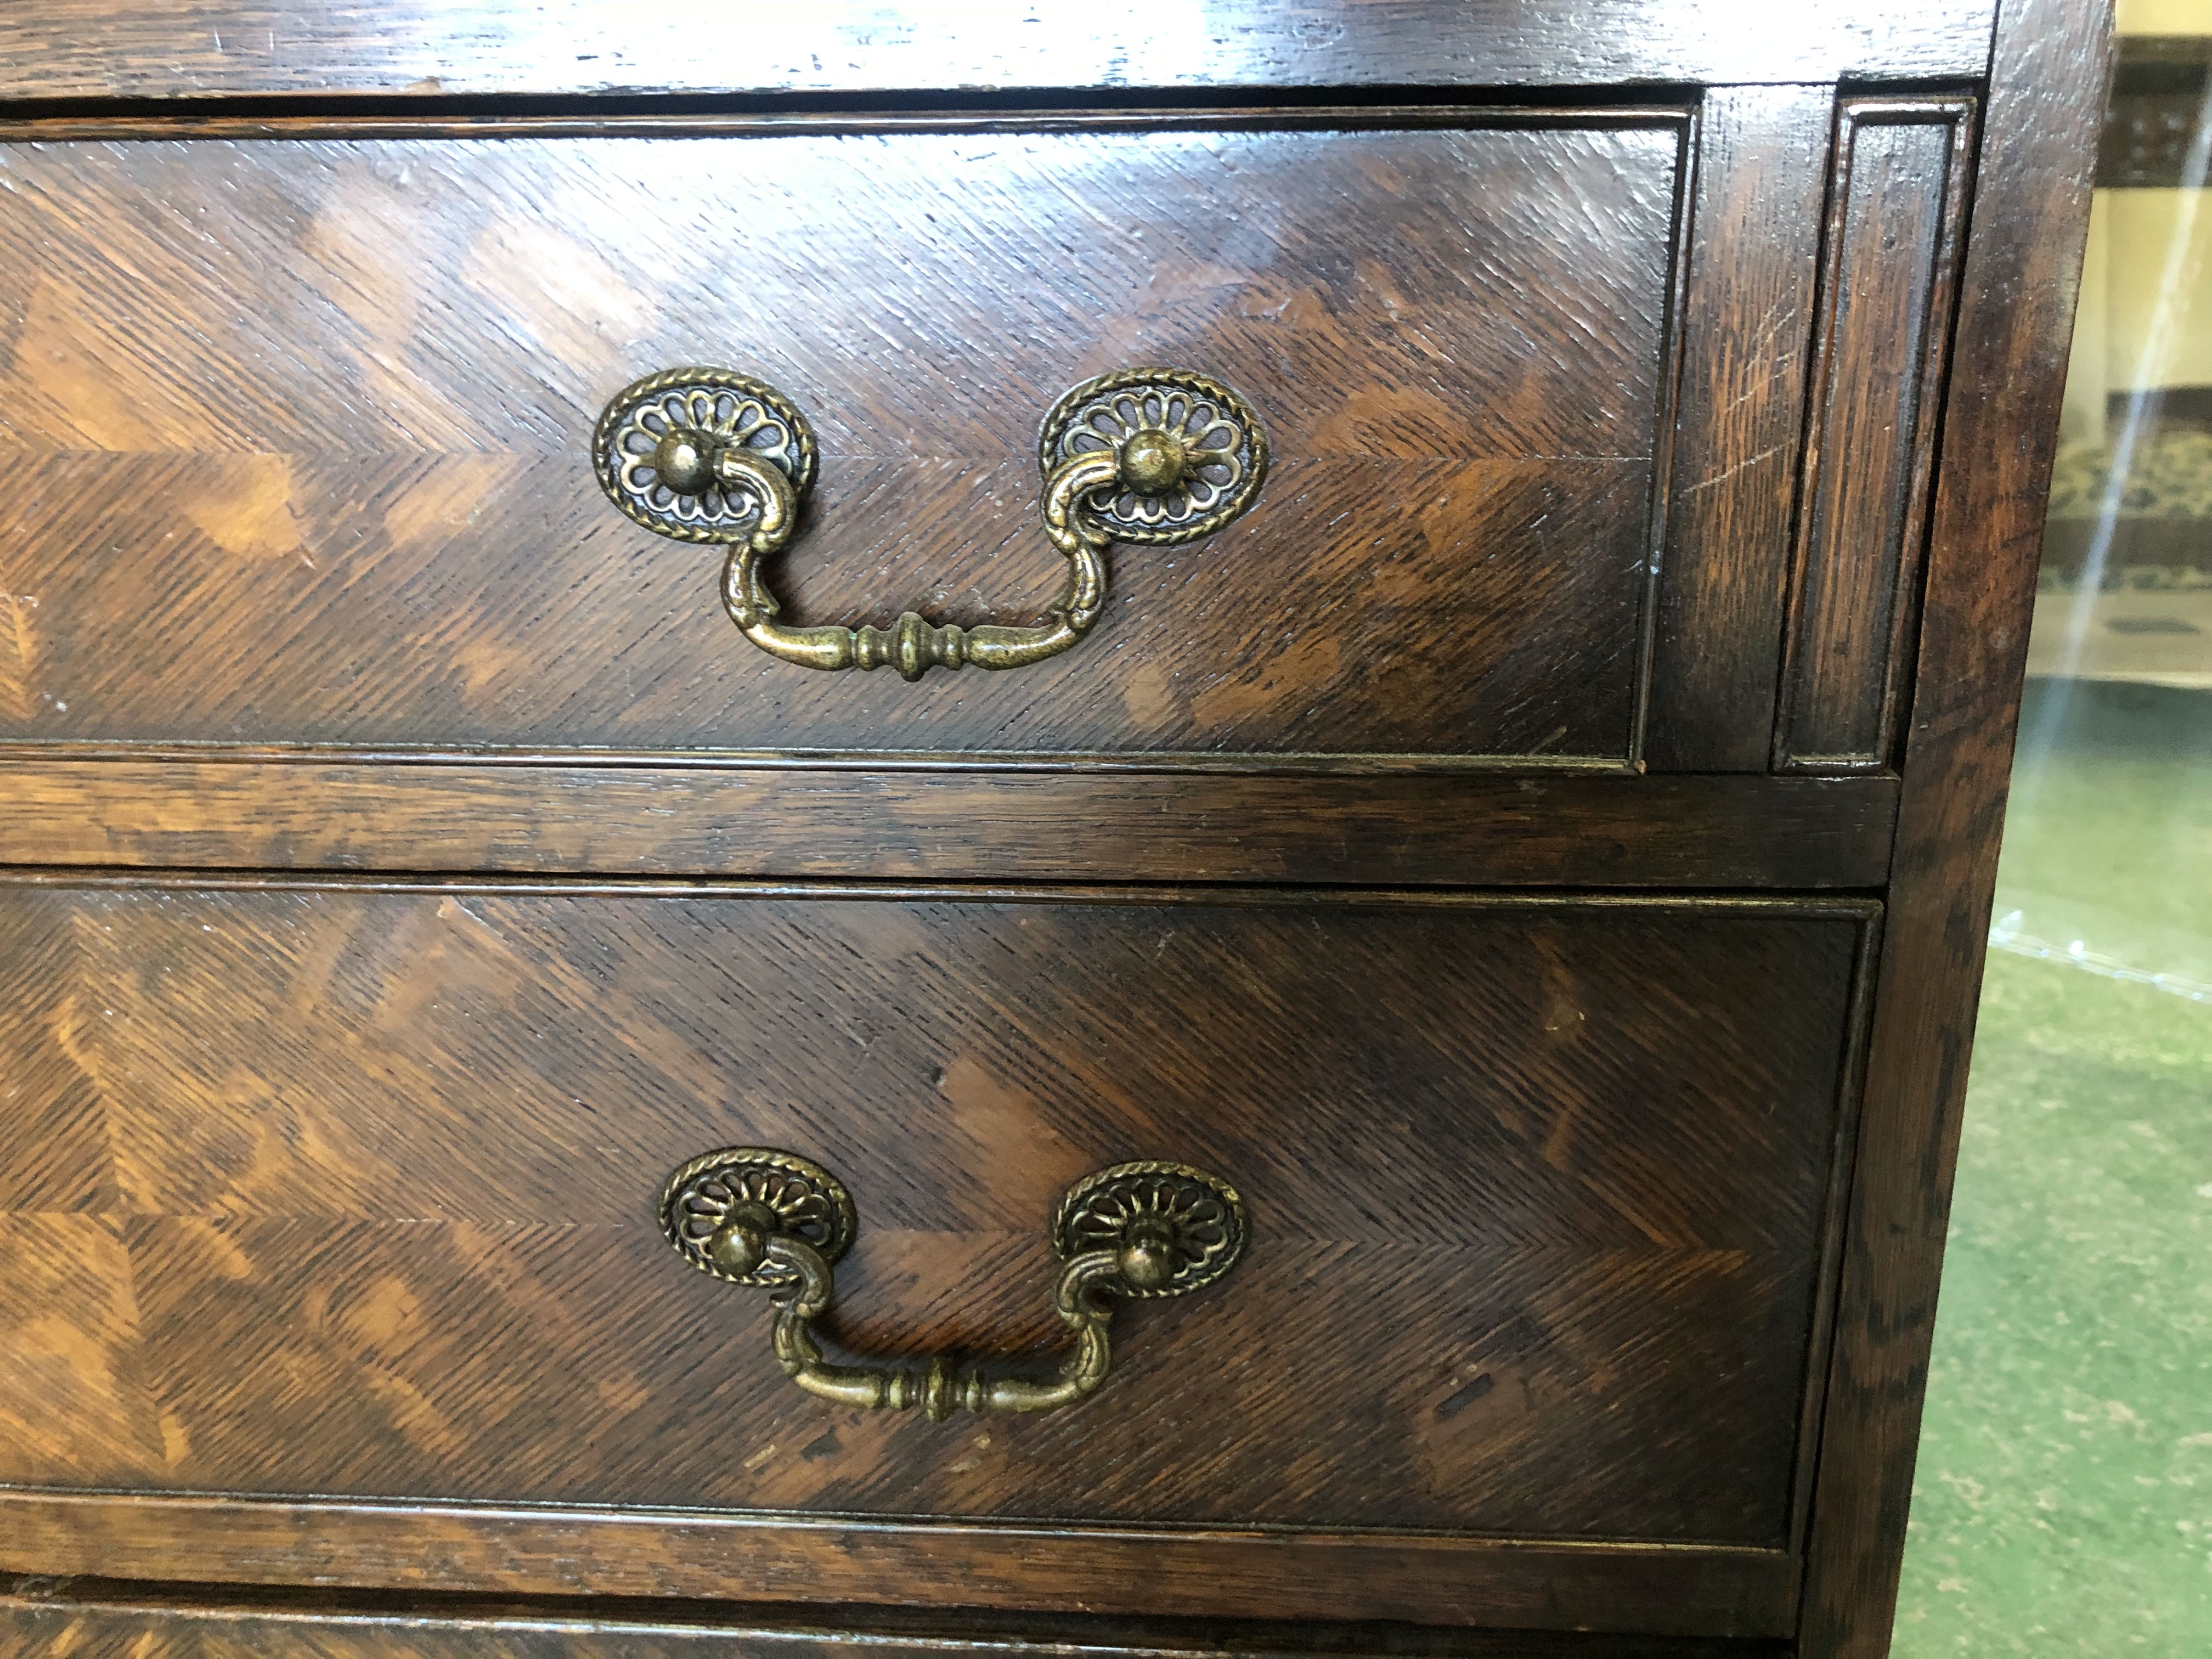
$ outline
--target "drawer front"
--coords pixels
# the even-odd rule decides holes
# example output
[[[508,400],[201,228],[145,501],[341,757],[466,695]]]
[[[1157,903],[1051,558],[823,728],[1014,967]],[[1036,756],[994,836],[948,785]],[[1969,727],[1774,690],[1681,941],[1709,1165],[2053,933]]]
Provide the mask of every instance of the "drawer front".
[[[1636,744],[1687,112],[1571,116],[1365,111],[1309,118],[1099,118],[1093,130],[761,131],[726,136],[184,139],[0,144],[0,241],[11,351],[0,365],[0,436],[22,471],[0,518],[8,556],[0,737],[59,740],[924,752],[1521,755],[1622,763]],[[1115,546],[1103,618],[1077,649],[1011,673],[817,673],[752,649],[718,599],[721,549],[663,540],[616,515],[594,478],[591,438],[603,405],[636,376],[684,363],[727,363],[770,381],[813,423],[821,458],[795,538],[767,571],[789,622],[889,625],[908,608],[941,622],[1036,623],[1066,574],[1041,520],[1037,429],[1056,398],[1085,378],[1148,362],[1185,366],[1228,381],[1258,412],[1273,464],[1249,514],[1192,547]]]
[[[9,1321],[44,1334],[0,1369],[6,1482],[22,1486],[691,1508],[1117,1526],[1387,1529],[1787,1549],[1854,981],[1869,907],[1753,902],[1395,902],[1315,896],[915,897],[113,886],[8,888],[10,959]],[[842,1176],[860,1212],[824,1332],[832,1348],[866,1356],[1048,1356],[1063,1346],[1044,1224],[1063,1188],[1124,1158],[1180,1159],[1231,1180],[1250,1215],[1246,1259],[1203,1294],[1130,1306],[1115,1322],[1115,1369],[1096,1396],[1037,1417],[929,1421],[810,1400],[777,1370],[765,1297],[686,1268],[655,1224],[660,1183],[685,1158],[729,1144],[789,1149]]]
[[[260,1596],[234,1605],[170,1594],[149,1595],[138,1586],[98,1586],[113,1600],[85,1596],[83,1586],[0,1580],[0,1650],[107,1659],[247,1659],[247,1656],[312,1655],[316,1659],[842,1659],[857,1650],[893,1659],[1216,1659],[1231,1650],[1266,1659],[1315,1659],[1340,1650],[1310,1627],[1185,1631],[1027,1620],[1016,1634],[987,1626],[937,1632],[915,1623],[789,1626],[731,1618],[726,1609],[658,1616],[634,1607],[585,1619],[558,1605],[475,1607],[447,1601],[401,1609],[332,1606],[326,1601]],[[1784,1659],[1780,1644],[1523,1633],[1399,1638],[1389,1650],[1413,1659]]]
[[[327,745],[370,750],[1237,757],[1255,765],[1498,759],[1681,771],[1883,771],[1893,759],[1933,456],[1931,422],[1965,208],[1972,100],[1750,87],[1644,111],[1450,110],[604,122],[28,122],[0,131],[0,437],[18,471],[0,520],[0,744]],[[638,376],[690,363],[724,363],[770,384],[818,450],[751,575],[723,577],[722,546],[663,539],[614,513],[596,477],[595,422]],[[1249,404],[1233,516],[1191,545],[1139,545],[1144,515],[1070,511],[1105,540],[1094,589],[1082,556],[1049,539],[1039,422],[1078,383],[1149,364],[1216,377]],[[1000,661],[976,628],[1059,629],[1059,647],[1013,673],[923,672],[931,660]],[[1127,483],[1130,430],[1162,420],[1197,443],[1210,417],[1132,405],[1108,433]],[[914,672],[816,672],[809,656]]]

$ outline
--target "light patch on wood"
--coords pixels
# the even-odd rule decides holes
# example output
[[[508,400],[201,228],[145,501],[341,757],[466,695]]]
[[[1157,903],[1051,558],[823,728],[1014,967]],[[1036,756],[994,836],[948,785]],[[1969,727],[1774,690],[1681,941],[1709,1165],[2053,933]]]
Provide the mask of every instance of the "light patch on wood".
[[[166,1466],[173,1474],[189,1460],[191,1451],[189,1432],[183,1420],[172,1411],[162,1407],[157,1416]]]
[[[1175,667],[1169,662],[1155,659],[1135,663],[1114,679],[1133,723],[1143,730],[1172,724],[1178,713]]]
[[[220,1224],[203,1220],[179,1218],[177,1224],[204,1255],[194,1256],[191,1270],[195,1276],[204,1279],[210,1273],[234,1283],[250,1282],[258,1276],[256,1264]]]
[[[410,166],[380,167],[366,162],[337,169],[329,191],[300,237],[301,278],[356,327],[328,339],[322,349],[343,354],[355,363],[372,409],[392,426],[377,441],[387,447],[396,435],[426,448],[471,447],[481,440],[481,423],[416,365],[414,352],[423,333],[424,274],[440,263],[434,242],[442,232],[434,216],[427,213]],[[387,158],[404,154],[394,146]]]
[[[521,648],[489,637],[477,636],[464,640],[453,646],[448,657],[448,667],[459,675],[465,692],[473,704],[485,691],[505,684],[526,684],[531,678],[533,663]]]
[[[348,1312],[344,1322],[348,1334],[369,1344],[380,1346],[400,1341],[422,1328],[421,1301],[404,1281],[389,1275],[380,1279]]]
[[[459,1458],[469,1451],[468,1436],[458,1431],[450,1419],[416,1386],[389,1373],[364,1369],[362,1381],[366,1389],[385,1406],[395,1427],[408,1442],[435,1455]]]
[[[975,1167],[995,1167],[1020,1171],[1024,1186],[1057,1190],[1090,1173],[1094,1160],[1081,1148],[1056,1133],[1030,1092],[999,1077],[972,1054],[961,1054],[946,1067],[938,1091],[951,1109],[949,1127],[975,1148]],[[978,1219],[1003,1220],[994,1214]]]
[[[0,1480],[27,1483],[139,1479],[156,1468],[153,1425],[145,1401],[121,1367],[137,1341],[137,1319],[127,1255],[111,1221],[86,1216],[0,1216],[0,1249],[11,1266],[0,1290]]]
[[[33,683],[38,655],[38,641],[33,624],[38,601],[33,594],[0,593],[0,714],[15,721],[32,719],[37,700]]]
[[[119,329],[91,297],[75,287],[49,278],[39,280],[29,295],[8,384],[0,384],[8,425],[24,439],[35,437],[62,449],[87,448],[125,453],[223,448],[227,435],[216,416],[179,380],[191,368],[163,352],[149,352],[145,341]]]
[[[1279,650],[1255,655],[1246,672],[1235,679],[1221,679],[1191,698],[1193,717],[1204,726],[1228,727],[1246,719],[1271,714],[1287,698],[1311,699],[1318,688],[1334,683],[1340,669],[1340,646],[1337,637],[1317,625]]]
[[[473,243],[462,270],[471,287],[499,301],[509,324],[526,331],[562,363],[596,380],[621,380],[637,372],[628,343],[644,330],[652,314],[648,299],[602,253],[543,221],[498,219]]]
[[[496,486],[520,463],[503,455],[463,455],[441,458],[416,482],[394,495],[384,507],[385,530],[395,544],[443,544],[456,533],[477,524],[490,503]]]
[[[225,552],[255,560],[289,556],[301,550],[300,527],[292,500],[292,460],[285,455],[246,454],[222,457],[213,482],[191,495],[185,507],[185,516]]]
[[[415,330],[420,303],[416,247],[422,237],[420,204],[410,202],[398,180],[380,177],[365,166],[337,169],[331,188],[301,234],[300,251],[319,277],[317,293],[378,343],[389,347],[405,342]]]

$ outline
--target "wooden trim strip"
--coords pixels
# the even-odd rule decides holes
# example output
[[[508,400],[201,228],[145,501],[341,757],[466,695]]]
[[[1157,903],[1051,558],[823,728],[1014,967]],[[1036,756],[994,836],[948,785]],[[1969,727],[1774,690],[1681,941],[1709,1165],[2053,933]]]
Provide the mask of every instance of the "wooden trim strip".
[[[1883,911],[1880,900],[1855,895],[1603,892],[1553,890],[1516,891],[1323,887],[871,882],[556,878],[485,876],[317,874],[257,872],[220,873],[10,869],[0,866],[0,888],[202,893],[236,891],[430,893],[465,896],[633,899],[809,900],[830,902],[1028,903],[1106,906],[1186,904],[1226,909],[1304,906],[1513,912],[1612,908],[1638,914],[1815,918],[1876,922]]]
[[[1020,1608],[1036,1612],[1220,1618],[1399,1620],[1523,1629],[1733,1637],[1778,1636],[1789,1626],[1796,1565],[1785,1553],[1712,1546],[1594,1544],[1403,1535],[1131,1530],[884,1522],[645,1510],[585,1510],[410,1503],[302,1502],[207,1496],[76,1493],[0,1491],[0,1571],[191,1581],[538,1595],[725,1598],[759,1601]]]
[[[1838,1075],[1833,1148],[1823,1210],[1813,1309],[1807,1338],[1805,1376],[1791,1470],[1788,1548],[1802,1560],[1807,1545],[1818,1469],[1817,1453],[1838,1313],[1837,1291],[1847,1227],[1863,1095],[1863,1080],[1883,924],[1879,906],[1871,906],[1860,929],[1851,974],[1851,990]]]
[[[1669,532],[1676,445],[1682,427],[1683,362],[1697,222],[1695,205],[1705,134],[1729,112],[1729,100],[1725,95],[1703,100],[1678,131],[1669,263],[1665,284],[1666,297],[1644,536],[1646,548],[1638,607],[1632,705],[1626,762],[1633,771],[1644,772],[1650,726],[1662,569]]]
[[[1838,106],[1816,364],[1811,393],[1781,701],[1773,743],[1776,771],[1876,771],[1891,766],[1919,585],[1941,397],[1964,229],[1975,106],[1972,99],[1847,99]]]
[[[1780,1642],[1605,1636],[1576,1632],[1486,1632],[1364,1623],[1339,1629],[1311,1625],[1103,1620],[860,1609],[811,1609],[573,1598],[519,1599],[323,1592],[26,1578],[11,1586],[0,1577],[0,1652],[140,1655],[313,1653],[325,1659],[362,1659],[404,1652],[412,1659],[1788,1659]]]
[[[1654,771],[1765,773],[1768,767],[1790,548],[1790,484],[1798,460],[1832,100],[1827,87],[1715,88],[1700,115],[1686,265],[1679,277],[1686,289],[1666,531],[1659,562],[1643,755]]]
[[[1219,103],[1186,107],[688,113],[449,114],[434,109],[368,114],[356,108],[314,114],[163,113],[0,118],[0,143],[32,143],[210,140],[394,140],[605,137],[703,138],[933,133],[1010,133],[1181,131],[1362,131],[1433,128],[1621,130],[1686,125],[1687,104],[1483,105],[1455,100],[1430,103],[1290,105]]]
[[[0,760],[0,864],[62,867],[373,871],[896,879],[1259,882],[1405,885],[1867,889],[1885,879],[1896,794],[1893,780],[1557,775],[1334,777],[892,771],[278,763]]]
[[[1916,683],[1905,742],[1896,856],[1876,998],[1810,1535],[1799,1652],[1802,1659],[1881,1659],[1889,1652],[1937,1292],[2044,520],[2103,104],[2111,14],[2100,0],[2007,0],[2001,20],[1947,398]]]
[[[142,761],[606,768],[661,768],[702,770],[781,769],[955,772],[974,775],[1027,772],[1165,773],[1184,777],[1230,775],[1289,776],[1432,775],[1464,773],[1630,775],[1639,769],[1624,759],[1591,756],[1281,751],[1073,750],[732,750],[410,744],[167,742],[19,738],[0,738],[0,764],[15,761]]]

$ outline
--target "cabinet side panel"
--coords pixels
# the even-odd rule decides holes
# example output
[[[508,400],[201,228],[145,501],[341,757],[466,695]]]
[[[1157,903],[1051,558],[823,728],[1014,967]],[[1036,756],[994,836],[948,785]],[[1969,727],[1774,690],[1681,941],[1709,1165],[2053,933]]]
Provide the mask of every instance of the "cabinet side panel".
[[[1802,1659],[1881,1659],[1889,1648],[1952,1182],[2044,517],[2104,93],[2110,12],[2093,0],[2023,0],[2004,9],[1965,269],[1914,690],[1902,762],[1904,793],[1876,1001],[1801,1626]]]

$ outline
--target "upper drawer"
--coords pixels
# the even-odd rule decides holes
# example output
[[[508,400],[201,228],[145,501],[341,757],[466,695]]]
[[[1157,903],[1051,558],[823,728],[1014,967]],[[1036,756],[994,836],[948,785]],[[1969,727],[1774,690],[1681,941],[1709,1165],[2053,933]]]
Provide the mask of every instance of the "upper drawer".
[[[1831,108],[1825,95],[1757,89],[1686,110],[1035,118],[1002,131],[957,122],[705,125],[658,136],[429,136],[426,127],[325,128],[427,136],[77,138],[0,145],[0,244],[11,349],[0,369],[0,434],[16,480],[1,518],[0,736],[35,740],[1143,757],[1504,757],[1765,769],[1790,555],[1786,506],[1804,373]],[[818,466],[788,547],[763,567],[791,623],[1036,623],[1066,576],[1041,514],[1038,422],[1078,381],[1137,364],[1180,364],[1229,382],[1257,412],[1273,465],[1248,514],[1194,546],[1115,545],[1101,617],[1073,650],[1004,674],[816,672],[749,647],[718,601],[720,550],[653,538],[614,514],[593,477],[592,426],[611,395],[642,374],[683,363],[728,363],[786,393],[818,434]],[[1904,179],[1942,201],[1948,116]],[[1863,370],[1893,378],[1903,346],[1892,331]]]

